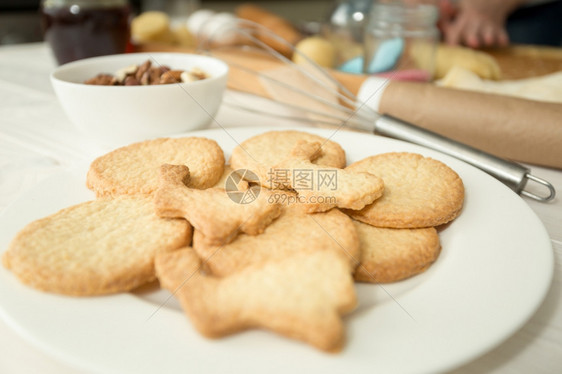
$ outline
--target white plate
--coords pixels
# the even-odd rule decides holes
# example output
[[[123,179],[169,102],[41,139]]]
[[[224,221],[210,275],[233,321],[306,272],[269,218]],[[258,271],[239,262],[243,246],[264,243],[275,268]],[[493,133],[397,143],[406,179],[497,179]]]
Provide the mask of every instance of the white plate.
[[[136,292],[105,297],[75,298],[42,293],[22,285],[4,268],[0,269],[0,313],[13,328],[44,350],[78,369],[102,373],[211,372],[278,373],[298,372],[313,373],[372,372],[432,372],[450,369],[477,357],[500,343],[521,327],[539,306],[552,280],[553,258],[550,240],[543,225],[523,200],[502,184],[484,173],[462,162],[411,144],[354,132],[306,129],[337,141],[346,149],[349,163],[373,154],[391,151],[416,152],[442,160],[458,172],[465,184],[466,198],[462,215],[440,233],[443,250],[437,262],[424,274],[394,285],[358,285],[360,305],[346,320],[348,334],[345,349],[339,354],[324,354],[304,344],[263,331],[249,331],[219,340],[208,340],[198,334],[167,292],[150,287]],[[12,238],[27,223],[65,207],[95,197],[84,185],[87,166],[42,182],[6,210],[0,219],[0,248],[5,249]],[[236,143],[269,129],[237,129],[200,131],[189,135],[205,136],[217,140],[228,156]]]

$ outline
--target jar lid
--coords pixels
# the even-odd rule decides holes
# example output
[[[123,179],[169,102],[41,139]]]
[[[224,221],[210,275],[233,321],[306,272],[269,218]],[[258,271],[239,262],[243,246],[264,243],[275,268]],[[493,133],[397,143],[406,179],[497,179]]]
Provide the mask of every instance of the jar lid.
[[[111,7],[124,6],[128,4],[128,0],[44,0],[42,4],[43,8],[67,7],[74,5],[87,8],[98,8]]]

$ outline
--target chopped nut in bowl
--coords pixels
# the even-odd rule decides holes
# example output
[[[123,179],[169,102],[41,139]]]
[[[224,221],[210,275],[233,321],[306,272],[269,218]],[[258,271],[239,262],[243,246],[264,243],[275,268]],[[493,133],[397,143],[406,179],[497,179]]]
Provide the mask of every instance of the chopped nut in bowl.
[[[159,66],[153,66],[150,59],[139,65],[132,65],[119,69],[113,75],[105,73],[101,73],[87,80],[83,83],[93,85],[123,86],[138,85],[154,85],[180,83],[187,83],[205,79],[210,76],[201,69],[196,66],[188,70],[175,69],[173,70],[169,67],[165,65]]]
[[[51,75],[51,81],[61,105],[70,119],[79,129],[102,144],[112,146],[204,128],[212,121],[220,106],[226,85],[228,66],[220,60],[211,57],[193,54],[177,53],[134,53],[85,59],[60,66]]]

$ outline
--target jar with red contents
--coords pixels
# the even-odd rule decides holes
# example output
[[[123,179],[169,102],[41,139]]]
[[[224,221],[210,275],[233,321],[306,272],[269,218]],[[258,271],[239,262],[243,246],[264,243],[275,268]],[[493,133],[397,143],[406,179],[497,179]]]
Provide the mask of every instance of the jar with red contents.
[[[42,16],[42,25],[45,39],[50,45],[59,65],[72,61],[89,57],[121,53],[125,53],[129,44],[130,33],[129,29],[131,10],[128,0],[43,0],[41,8]]]

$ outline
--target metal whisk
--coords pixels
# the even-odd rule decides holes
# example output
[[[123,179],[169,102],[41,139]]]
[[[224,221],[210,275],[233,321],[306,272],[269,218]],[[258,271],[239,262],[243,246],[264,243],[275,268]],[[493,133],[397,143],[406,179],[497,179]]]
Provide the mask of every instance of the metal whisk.
[[[229,80],[229,88],[256,98],[265,105],[251,106],[247,102],[227,95],[224,100],[223,105],[253,113],[304,123],[360,130],[402,140],[427,147],[455,157],[481,169],[506,184],[517,193],[542,202],[551,201],[555,196],[555,189],[550,183],[531,174],[530,169],[522,165],[496,157],[472,147],[387,115],[380,114],[358,100],[356,96],[329,71],[319,66],[292,45],[271,31],[256,23],[244,20],[237,20],[218,29],[209,37],[200,42],[201,53],[210,54],[225,61],[230,67]],[[285,46],[300,56],[303,63],[297,64],[270,46],[272,42]],[[546,194],[542,196],[525,189],[528,181],[532,181],[545,188]],[[228,35],[228,39],[240,41],[238,45],[224,45],[219,42],[224,35]]]

